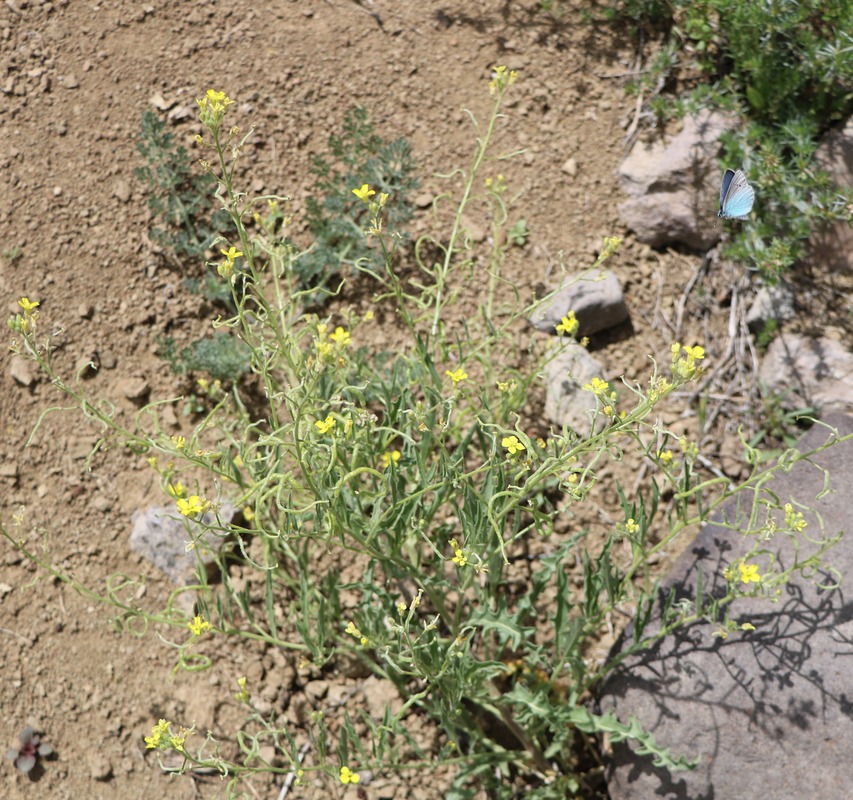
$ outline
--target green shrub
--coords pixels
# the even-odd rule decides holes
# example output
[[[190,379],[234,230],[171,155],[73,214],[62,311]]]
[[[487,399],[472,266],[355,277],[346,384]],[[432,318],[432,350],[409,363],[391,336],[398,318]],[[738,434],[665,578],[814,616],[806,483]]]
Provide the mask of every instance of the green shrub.
[[[645,93],[660,116],[700,108],[716,108],[739,111],[749,119],[744,130],[725,139],[721,167],[742,167],[757,191],[752,222],[738,227],[729,254],[773,279],[803,256],[805,242],[817,226],[833,220],[851,220],[851,187],[834,186],[826,174],[815,168],[812,158],[823,133],[853,113],[853,5],[847,0],[773,0],[756,4],[739,0],[672,0],[628,0],[613,5],[609,13],[614,22],[640,24],[637,30],[660,32],[662,38],[657,56],[652,59],[647,73],[634,88]]]
[[[252,201],[231,186],[232,164],[242,145],[222,130],[230,99],[210,90],[200,105],[233,234],[217,271],[232,291],[235,314],[219,323],[247,347],[263,391],[263,402],[245,402],[238,385],[192,428],[169,437],[156,420],[156,402],[136,417],[137,428],[123,428],[105,403],[92,402],[53,371],[49,340],[39,338],[38,304],[22,298],[10,323],[16,351],[30,356],[104,431],[104,439],[145,456],[185,523],[191,549],[200,555],[198,584],[174,592],[159,609],[127,579],[113,580],[101,595],[28,545],[18,531],[0,528],[8,543],[56,577],[115,609],[117,625],[138,630],[156,622],[175,651],[176,670],[204,670],[225,648],[263,644],[307,670],[331,674],[355,662],[401,698],[377,719],[354,702],[317,710],[296,726],[255,706],[257,688],[241,677],[235,694],[210,700],[241,704],[246,717],[238,732],[211,732],[200,742],[191,729],[153,720],[146,747],[179,759],[168,771],[214,770],[229,778],[227,796],[236,796],[241,780],[264,772],[323,787],[356,782],[361,771],[453,769],[448,798],[591,796],[593,783],[576,755],[597,734],[632,742],[662,767],[686,770],[694,765],[630,721],[592,711],[595,688],[614,666],[587,657],[614,612],[635,603],[638,612],[632,653],[656,641],[643,627],[660,589],[651,565],[674,540],[689,533],[735,493],[754,507],[742,554],[731,559],[727,596],[668,604],[662,636],[701,618],[709,621],[709,636],[749,635],[725,610],[739,596],[771,596],[798,570],[812,574],[832,541],[817,531],[799,539],[798,560],[783,570],[769,555],[765,539],[802,532],[803,516],[771,491],[772,475],[790,465],[791,452],[765,473],[748,447],[753,472],[740,487],[697,472],[697,446],[662,426],[655,405],[703,375],[704,348],[673,344],[669,364],[651,364],[648,383],[613,386],[598,377],[583,387],[596,401],[594,434],[584,437],[567,428],[537,439],[522,416],[536,378],[552,353],[520,343],[515,331],[536,307],[497,297],[503,253],[493,250],[487,265],[479,264],[463,231],[462,216],[487,203],[497,225],[507,225],[506,182],[487,174],[492,133],[515,74],[497,67],[491,83],[493,106],[467,170],[455,170],[446,197],[454,209],[449,227],[419,241],[414,250],[419,278],[406,283],[395,267],[397,238],[386,235],[383,219],[397,199],[357,184],[367,234],[384,260],[366,271],[377,282],[377,305],[392,308],[401,325],[384,353],[358,345],[375,314],[344,311],[334,321],[304,312],[304,292],[292,291],[301,254],[261,226],[252,232],[243,224]],[[631,496],[616,485],[621,501],[602,543],[572,520],[589,503],[607,463],[631,453],[654,473],[647,489]],[[457,323],[459,290],[476,268],[486,286],[478,312]],[[411,717],[429,718],[437,729],[435,751],[424,752],[411,732]],[[183,591],[192,592],[199,612],[191,618],[175,599]],[[619,244],[610,238],[594,267],[604,262]],[[577,324],[568,316],[557,329],[569,338]],[[219,582],[211,581],[201,557],[216,564]],[[241,510],[233,520],[222,515],[227,502]]]

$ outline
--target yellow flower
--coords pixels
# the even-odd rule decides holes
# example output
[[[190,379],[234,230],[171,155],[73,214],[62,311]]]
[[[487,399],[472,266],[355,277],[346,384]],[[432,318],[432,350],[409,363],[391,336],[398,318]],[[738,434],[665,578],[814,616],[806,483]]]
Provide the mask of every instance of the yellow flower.
[[[568,316],[563,316],[560,323],[556,325],[556,330],[558,334],[566,334],[572,336],[578,331],[579,324],[574,311],[569,311]]]
[[[640,529],[640,527],[633,518],[629,518],[625,524],[625,528],[628,533],[633,534],[637,533]]]
[[[489,84],[490,94],[494,95],[497,92],[502,91],[516,81],[517,74],[514,70],[507,73],[507,66],[496,66],[493,71],[492,75],[492,79]]]
[[[244,519],[247,523],[251,523],[255,519],[255,514],[254,509],[250,506],[244,506],[242,510],[242,514]]]
[[[668,450],[660,452],[658,457],[663,465],[668,465],[672,463],[673,459],[673,454],[671,450]]]
[[[168,734],[168,730],[171,724],[170,722],[160,719],[157,725],[152,728],[151,736],[143,738],[146,744],[146,749],[154,749],[159,747],[164,734]]]
[[[795,512],[791,503],[787,503],[784,507],[785,515],[785,523],[787,527],[796,532],[800,532],[806,528],[808,523],[801,512]]]
[[[29,301],[27,297],[22,297],[17,301],[19,306],[22,308],[26,316],[31,316],[33,312],[40,304],[39,302],[33,302]]]
[[[671,349],[672,357],[671,370],[673,375],[684,380],[689,380],[697,376],[702,372],[702,367],[696,364],[705,358],[705,350],[700,346],[683,346],[676,342],[672,344]]]
[[[179,481],[173,484],[171,483],[167,485],[166,490],[169,495],[176,499],[186,497],[186,489],[184,485]]]
[[[369,310],[364,314],[363,319],[364,322],[369,322],[373,320],[375,315],[374,314],[373,310]]]
[[[751,582],[760,582],[761,578],[760,574],[758,572],[758,565],[754,564],[744,564],[742,561],[738,566],[740,573],[740,578],[743,583],[748,585]]]
[[[463,568],[468,562],[467,558],[455,539],[451,539],[450,544],[454,551],[454,557],[452,558],[452,562]]]
[[[331,343],[324,341],[318,341],[316,344],[317,351],[319,356],[324,359],[330,359],[334,354],[334,348]]]
[[[365,647],[369,645],[369,639],[356,627],[351,620],[347,625],[344,632],[360,640],[360,644]]]
[[[195,636],[199,636],[204,632],[211,629],[211,624],[200,616],[196,615],[194,619],[188,623],[188,627]]]
[[[191,495],[188,499],[180,498],[177,501],[177,509],[183,515],[193,519],[205,513],[210,507],[210,502],[197,495]]]
[[[455,385],[469,377],[467,373],[461,367],[453,371],[446,371],[445,374],[450,377],[454,384]]]
[[[526,449],[524,444],[514,435],[502,438],[501,445],[502,447],[506,448],[510,456],[514,456],[517,454],[522,452]]]
[[[328,337],[339,346],[342,347],[348,346],[351,342],[351,334],[342,327],[338,326],[332,334]]]
[[[205,97],[195,100],[201,109],[200,118],[203,124],[212,129],[217,130],[224,115],[226,109],[233,101],[226,96],[224,92],[217,92],[208,88]]]
[[[610,391],[610,384],[602,379],[597,377],[593,377],[590,383],[582,386],[583,390],[592,392],[595,395],[605,401],[615,401],[616,397],[615,392]]]
[[[233,696],[239,702],[248,702],[250,698],[250,695],[247,689],[247,678],[244,676],[237,678],[237,683],[240,691]]]
[[[353,189],[352,192],[354,194],[363,202],[368,203],[370,197],[376,194],[375,190],[370,189],[368,184],[363,184],[360,189]]]
[[[334,428],[336,424],[336,420],[330,415],[328,415],[325,420],[315,422],[315,425],[321,434],[325,434]]]
[[[381,455],[380,460],[383,469],[387,469],[391,464],[392,462],[396,464],[401,460],[401,452],[395,449],[391,451],[387,451]]]
[[[177,449],[183,450],[186,445],[186,437],[179,435],[174,435],[170,437],[172,442]]]
[[[359,773],[351,771],[349,767],[343,765],[340,769],[339,779],[342,784],[357,784],[360,779]]]
[[[751,631],[755,630],[755,626],[750,623],[743,623],[740,625],[740,629],[746,631]]]
[[[241,251],[238,251],[233,245],[229,247],[229,250],[220,249],[220,251],[225,257],[229,261],[233,262],[238,258],[243,256],[245,254]]]

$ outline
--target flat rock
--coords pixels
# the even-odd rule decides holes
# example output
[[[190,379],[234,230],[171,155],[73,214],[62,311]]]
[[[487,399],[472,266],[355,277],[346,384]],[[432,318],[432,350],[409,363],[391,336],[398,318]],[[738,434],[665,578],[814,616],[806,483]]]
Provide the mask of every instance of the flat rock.
[[[840,341],[826,337],[816,338],[793,333],[786,333],[774,338],[761,363],[759,378],[771,391],[779,393],[780,401],[785,408],[794,409],[814,405],[820,410],[834,409],[853,410],[853,356]]]
[[[846,583],[836,590],[819,588],[836,580],[827,570],[808,578],[796,571],[777,599],[741,598],[732,605],[732,618],[752,623],[757,630],[733,632],[725,639],[711,636],[715,628],[706,621],[690,625],[619,665],[605,683],[600,703],[602,711],[614,711],[623,722],[633,716],[675,755],[702,759],[695,771],[671,773],[652,764],[651,756],[638,755],[628,743],[614,743],[606,773],[611,800],[733,800],[758,795],[776,800],[849,797],[853,783],[853,708],[850,691],[853,674],[853,617]],[[849,494],[853,479],[853,443],[847,441],[794,464],[790,472],[778,471],[769,484],[781,504],[797,500],[815,511],[801,510],[809,524],[804,532],[815,538],[829,537],[851,527]],[[705,527],[675,565],[661,593],[675,587],[679,597],[695,597],[698,570],[703,571],[705,591],[719,596],[726,592],[723,570],[751,547],[742,532],[748,510],[731,505],[721,513],[736,525],[734,530],[714,524]],[[843,538],[824,559],[846,579],[853,575],[853,538]],[[766,542],[784,570],[793,564],[794,542],[782,533]],[[807,453],[831,438],[830,430],[817,424],[798,443],[799,452]],[[853,431],[853,417],[836,412],[824,420],[842,435]],[[630,627],[614,648],[613,656],[632,640]],[[802,558],[816,547],[800,538]],[[828,471],[831,491],[818,499],[824,488],[824,470]],[[645,633],[660,629],[657,612]]]

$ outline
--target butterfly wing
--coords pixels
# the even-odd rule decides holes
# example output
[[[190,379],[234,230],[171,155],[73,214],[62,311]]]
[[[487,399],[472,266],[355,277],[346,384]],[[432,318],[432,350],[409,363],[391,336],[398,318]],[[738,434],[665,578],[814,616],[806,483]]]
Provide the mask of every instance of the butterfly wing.
[[[726,170],[721,186],[720,209],[717,216],[730,219],[747,219],[754,203],[754,189],[748,184],[745,174],[740,170]]]
[[[723,176],[720,189],[720,216],[722,216],[724,204],[729,187],[735,175],[735,171],[731,169],[727,169]]]

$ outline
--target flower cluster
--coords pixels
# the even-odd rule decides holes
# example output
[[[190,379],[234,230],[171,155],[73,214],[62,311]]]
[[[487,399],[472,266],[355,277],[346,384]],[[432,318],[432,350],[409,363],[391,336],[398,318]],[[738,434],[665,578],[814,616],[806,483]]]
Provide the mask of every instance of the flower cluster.
[[[376,194],[376,191],[370,188],[368,184],[364,184],[359,188],[352,189],[352,193],[361,201],[370,207],[371,219],[368,233],[376,235],[380,234],[382,229],[382,223],[380,211],[387,203],[389,196],[387,193],[380,193],[378,200],[371,200],[371,197]]]
[[[517,80],[517,72],[514,70],[507,71],[507,66],[496,66],[493,70],[489,88],[491,95],[502,94],[511,85]]]
[[[225,257],[224,261],[217,265],[217,271],[220,276],[227,280],[236,281],[236,276],[234,273],[234,268],[236,259],[244,256],[244,252],[237,250],[232,244],[228,250],[220,249],[220,253]]]
[[[25,335],[34,331],[36,322],[38,315],[37,308],[41,303],[31,301],[26,297],[22,297],[17,301],[18,305],[23,309],[23,314],[18,313],[7,321],[7,325],[11,330]]]
[[[227,106],[234,102],[226,96],[224,92],[217,92],[212,89],[208,89],[205,96],[196,100],[200,108],[200,120],[203,125],[214,132],[218,131],[225,113]]]
[[[700,346],[691,347],[682,345],[676,342],[671,347],[672,358],[671,367],[672,374],[677,378],[684,380],[690,380],[698,376],[702,371],[702,367],[696,363],[705,357],[705,350]]]
[[[156,749],[164,751],[173,750],[185,754],[184,745],[187,737],[193,734],[194,730],[180,727],[178,734],[173,734],[170,730],[171,722],[161,719],[157,723],[152,729],[151,735],[143,738],[146,744],[146,749]]]
[[[609,383],[597,377],[593,377],[589,383],[582,386],[582,390],[591,392],[604,403],[603,410],[605,414],[613,414],[613,406],[616,401],[616,393],[611,388]]]
[[[355,638],[359,639],[361,645],[365,647],[369,646],[370,643],[368,638],[358,629],[352,621],[349,621],[344,631]]]
[[[333,332],[329,333],[329,326],[322,323],[317,325],[317,335],[315,341],[315,346],[320,362],[327,363],[337,359],[342,366],[345,362],[342,354],[352,343],[350,331],[338,325]]]

